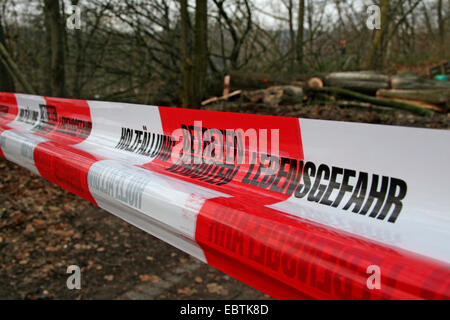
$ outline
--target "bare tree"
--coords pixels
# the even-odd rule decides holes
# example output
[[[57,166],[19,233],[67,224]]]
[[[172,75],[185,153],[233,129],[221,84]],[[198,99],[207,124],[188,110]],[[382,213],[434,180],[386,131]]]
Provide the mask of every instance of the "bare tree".
[[[300,73],[304,70],[304,60],[303,62],[304,56],[304,28],[305,6],[305,0],[299,0],[298,26],[297,37],[297,62]]]
[[[14,81],[8,69],[6,61],[5,62],[3,57],[0,60],[0,91],[13,92],[15,91],[15,88]],[[1,13],[0,15],[0,44],[7,48],[3,29]]]
[[[248,35],[249,35],[253,25],[252,20],[252,14],[249,0],[237,0],[235,4],[236,8],[235,12],[239,12],[243,18],[239,21],[233,21],[232,17],[225,8],[224,4],[225,0],[213,0],[218,10],[218,13],[224,21],[232,40],[231,50],[230,54],[226,58],[230,63],[231,69],[236,70],[242,67],[239,62],[239,58],[241,53],[242,48],[244,45]],[[243,4],[244,9],[241,8]],[[245,61],[244,66],[247,61]]]
[[[385,38],[389,28],[388,18],[390,10],[389,11],[390,5],[389,0],[381,0],[380,6],[381,16],[381,24],[380,29],[375,31],[375,35],[365,61],[364,60],[363,66],[367,68],[377,69],[381,68],[382,57],[385,47],[384,49]]]
[[[442,45],[443,42],[444,44],[445,38],[445,23],[443,15],[443,11],[442,0],[438,0],[437,5],[437,13],[438,23],[439,39]]]
[[[208,53],[207,40],[208,36],[207,27],[207,0],[196,0],[195,21],[195,40],[194,63],[194,87],[195,103],[198,105],[203,97],[204,99],[206,78],[208,63]]]
[[[37,93],[49,95],[167,105],[181,103],[186,106],[196,106],[205,97],[220,94],[225,73],[257,73],[265,78],[300,79],[307,73],[324,72],[365,68],[395,71],[397,66],[428,65],[436,64],[448,57],[446,34],[449,14],[446,0],[366,0],[358,2],[345,0],[272,0],[268,9],[255,0],[68,0],[10,0],[1,2],[3,32],[1,43],[7,46],[8,61],[15,63]],[[82,5],[82,30],[64,30],[62,2]],[[359,4],[382,4],[382,30],[373,32],[366,27],[365,7]],[[14,84],[22,90],[24,86],[9,65],[0,60],[2,88],[13,76]],[[440,50],[429,50],[441,44]],[[41,35],[47,35],[49,39],[39,39]],[[40,50],[43,40],[46,45]]]
[[[64,40],[65,36],[65,28],[63,21],[59,0],[44,0],[44,5],[45,23],[47,30],[47,39],[49,62],[49,73],[50,79],[49,83],[48,94],[63,97],[65,96],[65,44]]]
[[[181,62],[183,74],[182,101],[183,106],[192,106],[194,103],[194,87],[192,54],[191,35],[191,26],[187,3],[187,0],[181,0],[180,2],[181,6],[180,10],[181,22],[181,35],[180,39],[181,53]]]
[[[283,0],[282,2],[283,4],[286,8],[288,12],[289,40],[289,72],[292,73],[297,69],[295,64],[296,60],[296,39],[294,27],[294,4],[293,0]]]

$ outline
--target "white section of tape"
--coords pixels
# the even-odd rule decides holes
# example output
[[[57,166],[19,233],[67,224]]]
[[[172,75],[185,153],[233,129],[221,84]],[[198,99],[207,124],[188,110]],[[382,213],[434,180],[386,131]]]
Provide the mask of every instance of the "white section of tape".
[[[115,148],[121,139],[122,127],[134,130],[145,130],[157,134],[163,134],[163,130],[159,111],[157,107],[132,104],[94,101],[88,101],[90,108],[92,123],[92,128],[91,133],[87,139],[75,146],[78,148],[97,156],[108,159],[119,159],[128,163],[135,164],[142,164],[150,162],[155,158]]]
[[[45,97],[35,95],[15,94],[18,108],[18,114],[15,120],[9,123],[8,126],[20,130],[26,130],[30,131],[39,123],[41,115],[40,109],[40,105],[46,105]]]
[[[300,124],[305,162],[311,161],[318,165],[322,163],[332,166],[346,168],[399,178],[406,181],[408,188],[401,213],[395,223],[391,223],[355,213],[350,210],[346,211],[291,196],[288,200],[269,206],[271,207],[313,221],[336,228],[446,262],[450,264],[450,248],[448,244],[450,225],[450,171],[448,167],[450,163],[450,131],[375,125],[304,119],[300,119]],[[341,202],[346,202],[351,196],[347,193]]]
[[[205,255],[195,241],[195,232],[197,215],[205,200],[216,197],[226,196],[225,194],[208,189],[199,186],[114,160],[103,160],[93,164],[89,170],[88,179],[89,190],[99,206],[141,229],[196,257],[206,263]]]
[[[7,130],[0,134],[0,146],[5,156],[5,158],[29,170],[38,175],[40,175],[35,165],[34,158],[34,151],[36,147],[39,143],[47,141],[47,139],[41,137],[25,131]]]

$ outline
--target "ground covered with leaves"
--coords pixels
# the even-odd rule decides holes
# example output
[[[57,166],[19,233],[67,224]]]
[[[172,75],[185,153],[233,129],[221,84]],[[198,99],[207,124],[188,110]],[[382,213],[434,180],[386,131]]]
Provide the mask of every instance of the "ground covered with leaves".
[[[271,105],[259,103],[242,103],[238,101],[233,101],[229,102],[222,102],[212,105],[206,106],[210,110],[244,113],[249,113],[292,117],[355,122],[413,127],[431,128],[450,129],[450,113],[435,113],[431,116],[419,116],[406,111],[384,108],[341,107],[333,103],[329,103],[325,105],[313,104],[281,105]]]
[[[4,159],[0,159],[0,299],[185,299],[265,299],[269,297],[195,259],[80,198]],[[298,117],[432,128],[449,129],[449,114],[437,114],[431,117],[422,117],[399,111],[365,110],[332,106],[270,106],[227,102],[207,107],[212,110],[268,114]],[[82,278],[80,290],[68,290],[66,285],[67,275],[66,270],[69,265],[77,265],[81,267]]]
[[[180,251],[84,200],[0,157],[0,299],[188,299],[265,299],[269,297]],[[78,265],[81,269],[81,290],[68,290],[66,284],[68,275],[66,273],[68,265]]]

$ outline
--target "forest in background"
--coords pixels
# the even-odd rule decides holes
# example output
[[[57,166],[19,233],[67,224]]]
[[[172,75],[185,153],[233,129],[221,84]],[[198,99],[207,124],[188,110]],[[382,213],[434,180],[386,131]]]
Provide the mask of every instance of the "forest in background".
[[[224,76],[231,72],[258,73],[293,79],[305,79],[313,74],[337,71],[374,70],[392,74],[407,70],[422,73],[430,67],[448,60],[450,56],[449,30],[450,10],[449,0],[383,0],[369,1],[329,0],[128,0],[2,0],[0,7],[0,48],[5,50],[0,57],[0,90],[72,98],[117,101],[161,105],[180,105],[198,107],[201,101],[209,97],[222,94]],[[367,7],[376,3],[381,9],[381,29],[371,30],[365,25],[368,18]],[[71,4],[81,8],[81,29],[68,29],[66,24]]]

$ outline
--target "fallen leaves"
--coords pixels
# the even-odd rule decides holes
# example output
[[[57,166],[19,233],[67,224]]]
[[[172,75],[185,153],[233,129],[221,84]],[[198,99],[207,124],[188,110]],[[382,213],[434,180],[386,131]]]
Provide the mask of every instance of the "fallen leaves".
[[[55,252],[60,250],[60,247],[58,246],[47,246],[46,248],[45,246],[45,251],[50,252]]]
[[[39,270],[39,274],[44,275],[45,275],[49,272],[54,269],[53,265],[49,264],[45,264],[47,265],[43,265]]]
[[[114,275],[106,275],[105,274],[104,279],[108,281],[113,281],[114,279]]]
[[[150,274],[143,274],[138,276],[141,282],[148,282],[157,283],[161,280],[160,279],[158,276]]]
[[[109,214],[55,185],[1,158],[0,165],[8,169],[0,170],[0,215],[3,214],[0,220],[0,288],[9,288],[8,298],[16,299],[59,298],[63,299],[80,297],[88,299],[98,297],[115,298],[125,290],[130,290],[137,286],[157,286],[165,288],[170,279],[157,277],[166,271],[191,262],[191,258],[185,255],[123,221]],[[206,287],[206,283],[213,282],[223,284],[219,278],[210,278],[205,271],[199,273],[189,272],[183,280],[160,295],[172,298],[194,296],[201,298],[212,297]],[[71,264],[79,265],[86,276],[83,290],[68,292],[63,279],[67,279],[66,268]],[[212,286],[210,290],[224,294],[224,288]],[[230,291],[230,285],[223,285]],[[8,174],[9,180],[3,179]]]
[[[8,224],[7,220],[3,222],[2,227],[13,228],[20,226],[25,223],[26,220],[24,216],[19,212],[13,212],[10,217],[11,218],[9,223]]]
[[[31,223],[28,223],[25,228],[24,233],[24,234],[29,235],[34,233],[35,232],[35,228],[33,227]]]
[[[61,208],[56,206],[51,205],[47,208],[51,211],[54,212],[60,212],[61,210]]]
[[[84,244],[80,244],[78,243],[74,245],[74,248],[77,250],[90,250],[92,247],[90,245]]]
[[[72,236],[74,234],[74,230],[70,229],[71,230],[51,230],[49,231],[51,234],[66,238]]]
[[[228,290],[223,287],[224,286],[217,284],[219,283],[210,283],[206,286],[209,293],[221,295],[226,295],[228,294]]]
[[[178,288],[177,293],[183,295],[190,296],[198,292],[197,291],[195,288],[184,287],[186,288],[179,289]]]
[[[43,229],[47,226],[47,222],[41,219],[36,219],[38,218],[34,219],[33,218],[32,223],[33,227],[39,230],[39,229]]]

